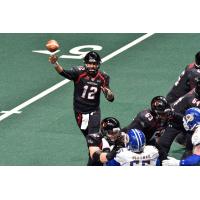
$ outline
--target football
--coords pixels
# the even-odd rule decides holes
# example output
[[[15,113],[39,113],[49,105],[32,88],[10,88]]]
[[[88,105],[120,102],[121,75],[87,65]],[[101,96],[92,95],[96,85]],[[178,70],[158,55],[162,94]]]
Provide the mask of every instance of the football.
[[[59,45],[57,41],[55,40],[49,40],[48,42],[47,40],[46,46],[47,50],[51,52],[54,52],[59,49]]]

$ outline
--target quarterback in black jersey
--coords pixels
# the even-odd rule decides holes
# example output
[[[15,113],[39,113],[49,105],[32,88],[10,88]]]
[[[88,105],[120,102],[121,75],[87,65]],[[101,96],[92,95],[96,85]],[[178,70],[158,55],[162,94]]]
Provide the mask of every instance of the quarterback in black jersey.
[[[87,53],[84,59],[84,66],[74,67],[68,70],[63,69],[63,68],[57,61],[58,57],[55,55],[50,56],[49,61],[53,64],[55,64],[55,68],[58,73],[62,76],[70,80],[73,80],[74,84],[74,95],[73,106],[77,123],[80,129],[85,137],[89,134],[95,133],[99,132],[100,126],[100,122],[101,114],[99,104],[100,106],[100,96],[101,90],[104,94],[106,99],[111,102],[114,100],[114,96],[109,86],[109,76],[105,73],[99,70],[101,62],[100,56],[96,52],[92,51]]]
[[[101,132],[97,133],[90,134],[86,136],[87,144],[88,144],[90,157],[87,165],[90,166],[101,166],[110,160],[114,158],[116,154],[119,149],[125,146],[126,138],[126,134],[121,132],[120,125],[119,121],[115,118],[111,117],[107,117],[101,121]]]
[[[170,104],[174,102],[187,93],[195,87],[195,80],[196,78],[200,78],[200,52],[197,52],[195,56],[195,62],[190,64],[186,66],[185,70],[183,71],[174,85],[167,95],[166,98],[167,100]]]

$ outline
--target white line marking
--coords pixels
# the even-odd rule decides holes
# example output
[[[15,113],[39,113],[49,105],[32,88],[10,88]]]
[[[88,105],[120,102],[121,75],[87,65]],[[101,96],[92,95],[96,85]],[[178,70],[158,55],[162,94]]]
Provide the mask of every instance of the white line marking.
[[[16,111],[11,113],[15,114],[21,114],[23,112],[21,111]],[[1,111],[0,113],[8,113],[12,111],[10,111]]]
[[[1,121],[8,117],[14,113],[15,113],[19,111],[29,105],[43,97],[51,93],[62,86],[71,81],[67,79],[66,79],[60,82],[48,89],[44,91],[32,98],[24,102],[18,106],[14,108],[7,113],[4,114],[0,116],[0,121]],[[131,47],[141,42],[147,38],[153,35],[155,33],[148,33],[135,40],[121,48],[108,55],[102,59],[102,63],[105,62],[110,59],[126,50]]]

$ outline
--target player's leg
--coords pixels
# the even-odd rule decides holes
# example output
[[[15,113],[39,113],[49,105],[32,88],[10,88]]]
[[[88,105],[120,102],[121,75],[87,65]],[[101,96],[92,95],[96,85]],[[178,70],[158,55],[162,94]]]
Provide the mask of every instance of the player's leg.
[[[191,139],[192,135],[193,134],[190,133],[186,134],[186,149],[184,153],[183,154],[181,159],[184,159],[189,156],[192,155],[193,151],[193,145]]]
[[[85,137],[87,136],[88,132],[88,128],[87,127],[83,127],[83,120],[84,114],[79,112],[75,112],[77,111],[73,112],[75,113],[75,118],[78,126],[81,131]]]
[[[100,127],[101,115],[101,111],[99,110],[97,110],[95,111],[91,113],[90,113],[89,117],[88,130],[88,134],[97,133],[100,131]]]
[[[97,110],[97,111],[90,113],[88,127],[88,134],[97,133],[99,132],[100,128],[101,113],[100,110]],[[102,166],[103,164],[99,162],[95,162],[90,158],[90,154],[89,157],[87,165],[90,166]]]
[[[167,156],[169,152],[171,146],[173,142],[176,137],[181,131],[176,129],[172,127],[167,127],[165,131],[161,137],[159,139],[158,143],[160,150],[162,154],[160,159],[163,160],[163,159],[167,159]]]

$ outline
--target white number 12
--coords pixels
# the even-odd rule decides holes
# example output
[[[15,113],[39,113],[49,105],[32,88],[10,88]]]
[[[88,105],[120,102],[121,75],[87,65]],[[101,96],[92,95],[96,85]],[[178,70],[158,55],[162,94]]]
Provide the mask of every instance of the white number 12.
[[[88,90],[88,88],[89,88],[89,92],[90,91],[87,96],[87,99],[91,99],[90,100],[95,98],[95,94],[97,93],[97,87],[92,87],[94,86],[90,87],[91,88],[88,87],[90,86],[86,85],[85,84],[83,92],[81,97],[84,98],[86,98],[86,94]]]

